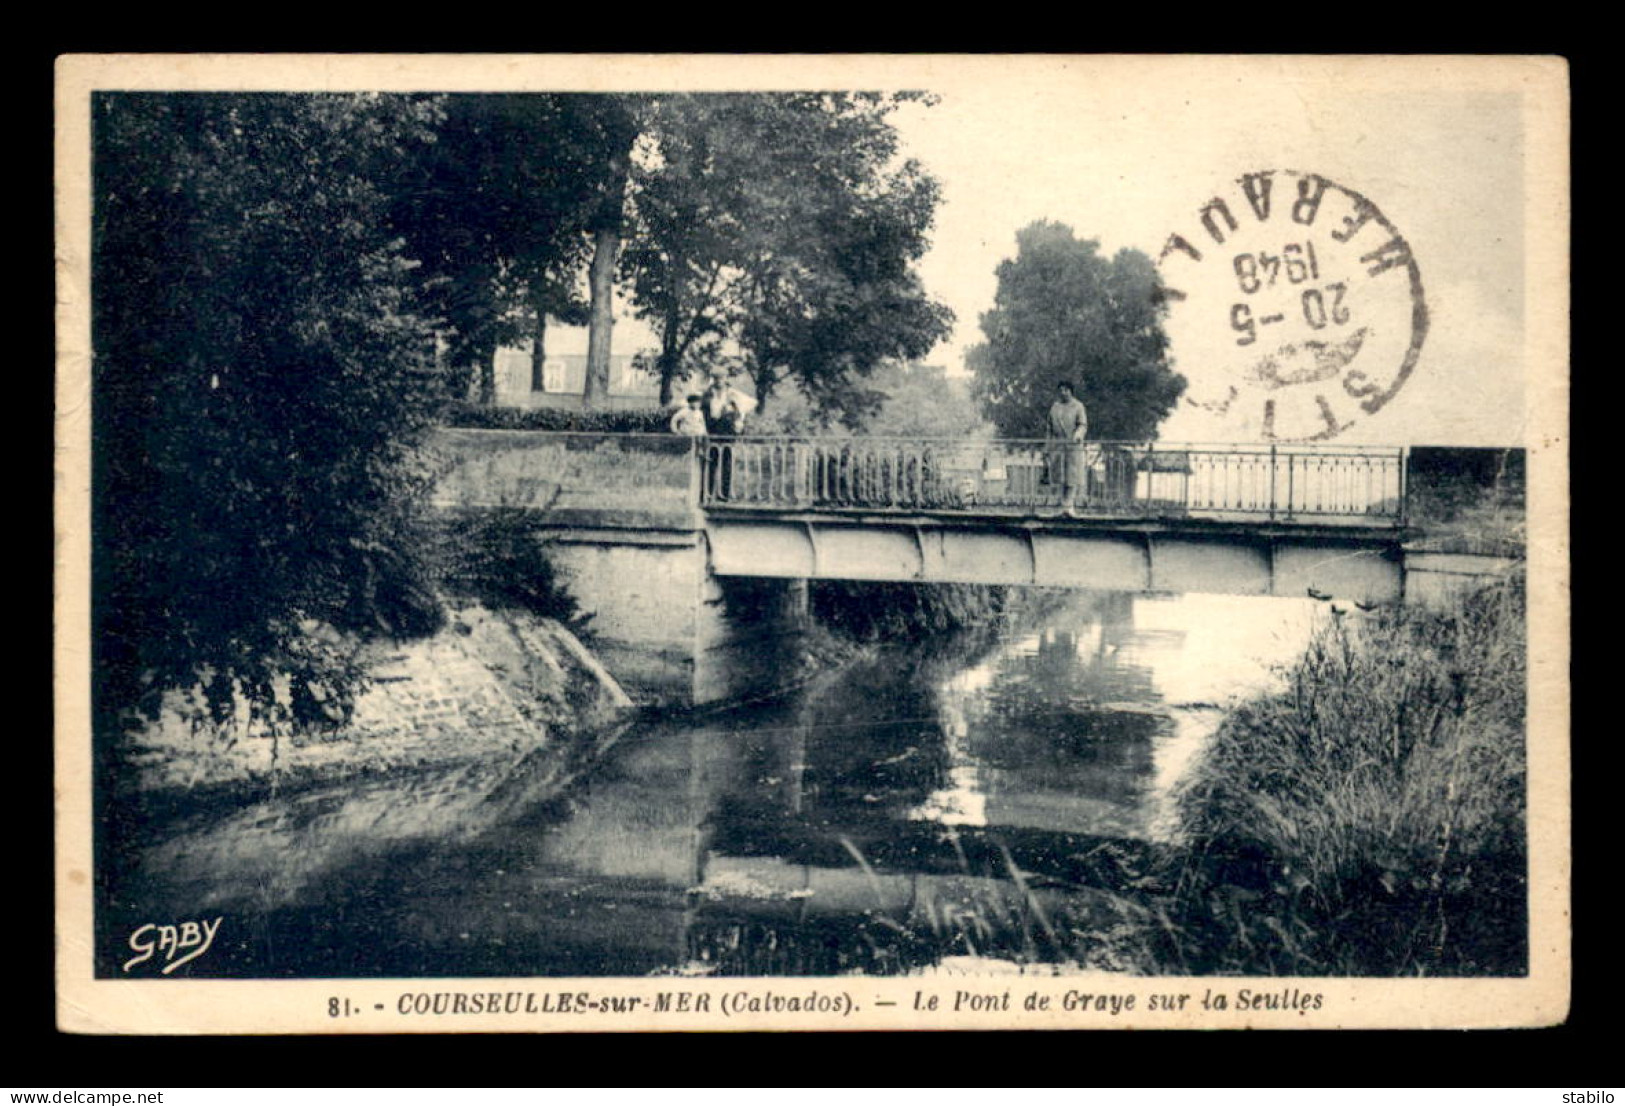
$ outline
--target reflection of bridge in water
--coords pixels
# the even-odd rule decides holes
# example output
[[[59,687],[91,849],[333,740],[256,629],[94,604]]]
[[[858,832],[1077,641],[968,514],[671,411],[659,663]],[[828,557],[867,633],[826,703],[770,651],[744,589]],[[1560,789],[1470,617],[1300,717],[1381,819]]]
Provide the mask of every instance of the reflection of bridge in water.
[[[807,581],[828,580],[1029,585],[1117,591],[1302,596],[1311,591],[1372,604],[1398,601],[1424,558],[1406,551],[1407,450],[1319,445],[1207,446],[1111,442],[1086,443],[1077,518],[1060,515],[1060,489],[1047,479],[1052,447],[1043,442],[894,439],[730,438],[449,430],[439,440],[447,459],[435,500],[446,510],[518,512],[550,551],[549,559],[593,621],[594,647],[635,695],[708,702],[759,686],[786,666],[782,639],[805,614]]]

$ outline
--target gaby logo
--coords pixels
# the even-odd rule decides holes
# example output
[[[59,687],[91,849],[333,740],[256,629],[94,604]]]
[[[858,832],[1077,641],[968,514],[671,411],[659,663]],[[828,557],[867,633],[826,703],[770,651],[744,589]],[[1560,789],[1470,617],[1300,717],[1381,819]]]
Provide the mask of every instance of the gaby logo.
[[[161,953],[166,961],[160,972],[166,975],[209,950],[223,920],[222,916],[212,920],[186,921],[177,925],[148,923],[135,930],[129,938],[129,946],[139,954],[124,962],[123,968],[125,972]]]

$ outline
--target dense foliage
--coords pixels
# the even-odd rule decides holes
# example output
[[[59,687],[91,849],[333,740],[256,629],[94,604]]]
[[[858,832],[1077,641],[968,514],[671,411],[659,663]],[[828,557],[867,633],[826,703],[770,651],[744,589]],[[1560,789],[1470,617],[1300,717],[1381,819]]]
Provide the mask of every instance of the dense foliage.
[[[106,94],[94,99],[94,570],[99,709],[155,711],[166,691],[204,686],[207,711],[221,721],[246,703],[263,718],[300,727],[342,721],[361,679],[355,651],[368,636],[413,636],[437,627],[447,568],[421,510],[433,478],[422,440],[451,406],[458,424],[665,433],[662,413],[473,413],[466,398],[492,399],[497,346],[530,337],[539,378],[548,319],[591,323],[587,401],[605,388],[613,279],[634,307],[679,340],[662,374],[731,356],[764,398],[791,379],[818,409],[853,421],[881,400],[861,383],[889,358],[918,357],[946,332],[947,311],[924,296],[914,271],[937,200],[935,181],[899,153],[888,116],[902,97],[864,94],[630,95]]]
[[[637,236],[622,261],[636,308],[662,338],[654,366],[669,402],[673,382],[691,370],[728,363],[750,377],[764,405],[783,381],[793,382],[815,407],[852,421],[876,401],[862,383],[884,360],[920,358],[948,333],[952,314],[926,296],[912,265],[925,251],[939,195],[937,182],[913,160],[898,160],[898,137],[888,118],[901,101],[919,97],[860,93],[671,95],[650,101],[642,118],[643,140],[633,161],[631,199]]]
[[[1163,321],[1167,311],[1161,281],[1149,256],[1126,248],[1108,260],[1098,253],[1098,241],[1077,239],[1069,226],[1041,220],[1017,232],[1018,255],[999,264],[995,306],[979,320],[986,342],[971,349],[966,360],[975,374],[975,394],[1002,436],[1013,438],[1043,437],[1046,415],[1061,380],[1072,381],[1089,414],[1088,437],[1095,440],[1149,440],[1184,391],[1185,379],[1173,371]]]
[[[422,262],[421,283],[439,321],[446,359],[461,370],[457,381],[489,405],[494,399],[493,356],[498,346],[530,338],[536,353],[534,370],[539,376],[548,316],[577,324],[587,322],[587,306],[577,291],[576,277],[588,254],[584,230],[603,184],[586,96],[529,94],[475,95],[444,96],[433,140],[404,162],[393,186],[389,214],[412,256]]]
[[[589,620],[557,576],[544,544],[536,538],[534,520],[523,510],[481,511],[451,514],[437,521],[435,548],[439,560],[437,576],[445,593],[452,598],[476,602],[492,610],[520,610],[569,624],[579,632]]]
[[[753,419],[746,431],[759,434],[830,435],[845,431],[874,436],[939,439],[961,441],[993,438],[996,433],[970,394],[968,378],[949,378],[939,367],[891,362],[881,365],[868,380],[862,405],[850,404],[840,409],[818,408],[793,384],[783,389],[777,402],[764,416]]]
[[[669,433],[670,411],[643,409],[618,411],[547,408],[526,409],[506,407],[493,407],[470,403],[458,403],[448,408],[445,418],[447,425],[466,428],[593,433]]]
[[[163,690],[203,682],[216,717],[228,715],[239,692],[274,717],[309,726],[342,717],[355,675],[345,634],[426,632],[438,619],[416,506],[430,476],[414,451],[446,393],[410,259],[387,226],[387,186],[398,166],[424,146],[439,115],[435,103],[401,96],[99,94],[94,101],[94,608],[98,706],[155,708]],[[318,623],[340,632],[324,636],[307,632]]]
[[[1008,608],[1014,589],[1000,586],[842,581],[814,581],[809,597],[815,619],[842,636],[858,642],[928,642],[993,622]]]

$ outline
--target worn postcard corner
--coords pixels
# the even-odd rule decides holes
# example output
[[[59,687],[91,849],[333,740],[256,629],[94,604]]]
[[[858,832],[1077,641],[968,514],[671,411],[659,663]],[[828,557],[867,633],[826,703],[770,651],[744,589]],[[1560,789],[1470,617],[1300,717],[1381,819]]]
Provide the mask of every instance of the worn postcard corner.
[[[1551,57],[288,55],[68,55],[57,62],[56,832],[58,1021],[70,1033],[183,1034],[1122,1028],[1482,1028],[1558,1025],[1569,1011],[1568,66]]]

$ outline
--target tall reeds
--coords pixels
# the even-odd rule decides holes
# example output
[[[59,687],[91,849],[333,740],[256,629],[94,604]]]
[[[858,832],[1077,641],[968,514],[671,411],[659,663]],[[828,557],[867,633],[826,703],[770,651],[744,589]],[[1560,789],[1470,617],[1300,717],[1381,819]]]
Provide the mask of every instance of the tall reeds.
[[[1404,607],[1334,620],[1317,634],[1280,693],[1248,702],[1224,722],[1178,798],[1188,849],[1175,876],[1172,900],[1179,957],[1193,970],[1252,974],[1521,975],[1526,964],[1524,601],[1521,583],[1506,583],[1467,596],[1444,613]]]

